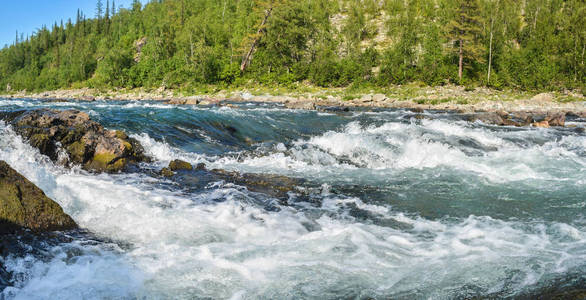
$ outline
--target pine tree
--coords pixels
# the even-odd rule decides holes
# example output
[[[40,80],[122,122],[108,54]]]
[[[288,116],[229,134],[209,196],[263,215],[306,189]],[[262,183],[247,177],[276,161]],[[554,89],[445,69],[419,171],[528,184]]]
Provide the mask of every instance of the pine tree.
[[[105,13],[105,19],[108,20],[110,19],[110,5],[109,0],[107,0],[106,8]]]
[[[449,39],[453,41],[457,46],[458,60],[458,74],[459,82],[462,83],[464,64],[466,63],[468,67],[475,62],[481,63],[484,60],[483,55],[484,49],[481,43],[479,42],[481,33],[481,18],[479,14],[479,9],[477,0],[459,0],[457,4],[457,8],[454,19],[446,25]]]
[[[98,0],[96,6],[96,19],[100,20],[102,18],[103,12],[103,5],[102,0]]]

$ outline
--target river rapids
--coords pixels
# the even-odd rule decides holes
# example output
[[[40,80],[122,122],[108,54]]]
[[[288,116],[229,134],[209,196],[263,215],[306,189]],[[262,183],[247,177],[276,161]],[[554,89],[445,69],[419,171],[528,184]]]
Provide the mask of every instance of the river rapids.
[[[0,293],[0,299],[411,299],[528,298],[586,290],[586,136],[583,129],[586,119],[568,118],[566,128],[529,128],[501,127],[469,122],[455,112],[425,111],[420,118],[408,110],[353,111],[312,111],[288,110],[274,104],[242,103],[229,107],[173,106],[150,101],[53,103],[36,100],[0,99],[0,111],[41,108],[80,109],[109,129],[121,129],[139,141],[153,160],[125,174],[90,174],[80,168],[68,169],[53,163],[16,135],[10,126],[0,121],[0,156],[62,206],[84,230],[58,233],[38,242],[19,241],[28,252],[0,258],[0,263],[13,275],[14,285]],[[174,180],[157,175],[173,159],[205,164],[208,168],[246,173],[280,175],[300,179],[299,185],[282,200],[227,181]]]

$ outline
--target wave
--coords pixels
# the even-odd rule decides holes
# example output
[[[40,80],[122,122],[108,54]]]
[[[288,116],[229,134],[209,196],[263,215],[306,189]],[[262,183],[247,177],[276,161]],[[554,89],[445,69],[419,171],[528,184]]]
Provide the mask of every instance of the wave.
[[[44,260],[33,257],[7,258],[3,262],[8,270],[22,275],[16,286],[1,294],[10,299],[53,297],[62,299],[85,298],[329,298],[352,297],[459,298],[475,295],[496,295],[510,297],[543,285],[557,278],[586,267],[586,223],[549,222],[538,219],[527,221],[472,215],[462,218],[447,217],[431,219],[397,210],[393,205],[369,202],[361,197],[334,193],[327,183],[349,180],[353,182],[382,182],[377,176],[398,176],[404,172],[461,172],[496,182],[536,179],[575,183],[584,179],[584,172],[555,178],[556,172],[577,172],[584,169],[583,137],[567,136],[552,141],[541,131],[529,132],[538,140],[528,145],[516,141],[514,132],[488,133],[486,129],[439,121],[425,121],[421,123],[387,123],[377,126],[366,126],[354,121],[342,129],[288,143],[275,143],[267,154],[235,156],[206,156],[175,148],[146,134],[134,134],[159,167],[176,158],[244,172],[295,174],[301,177],[327,179],[320,194],[291,205],[281,205],[277,211],[265,209],[246,188],[220,182],[209,185],[203,190],[187,191],[178,187],[168,189],[168,180],[139,173],[90,175],[80,169],[67,170],[53,164],[24,142],[5,124],[0,124],[0,157],[40,187],[82,226],[97,235],[125,247],[112,247],[109,243],[87,244],[82,242],[61,244],[50,249],[52,259]],[[82,254],[67,255],[70,248],[77,248]],[[473,142],[460,145],[455,138],[464,138]],[[556,162],[547,169],[539,166]]]

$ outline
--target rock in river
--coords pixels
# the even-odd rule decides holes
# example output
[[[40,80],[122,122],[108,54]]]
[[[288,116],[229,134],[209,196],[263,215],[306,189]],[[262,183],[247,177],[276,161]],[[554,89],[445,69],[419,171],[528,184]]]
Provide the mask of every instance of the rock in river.
[[[55,202],[47,197],[44,192],[13,169],[5,161],[0,161],[0,234],[9,233],[24,228],[37,232],[75,229],[77,226],[71,217],[64,213],[62,208]]]
[[[146,160],[142,148],[138,142],[120,131],[106,130],[98,123],[90,119],[87,113],[74,110],[67,110],[63,111],[47,109],[23,111],[5,113],[2,117],[10,122],[16,132],[28,140],[31,145],[39,149],[41,153],[47,155],[54,161],[65,164],[78,164],[87,170],[99,172],[117,172],[122,170],[130,163],[136,163]]]

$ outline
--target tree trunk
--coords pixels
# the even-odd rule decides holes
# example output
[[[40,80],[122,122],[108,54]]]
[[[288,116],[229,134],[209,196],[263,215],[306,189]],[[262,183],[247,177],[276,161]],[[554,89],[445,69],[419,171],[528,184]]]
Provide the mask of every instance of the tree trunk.
[[[493,34],[493,28],[494,18],[492,18],[491,21],[490,33],[489,52],[488,72],[487,77],[487,84],[490,85],[491,70],[492,58],[492,52]]]
[[[459,80],[460,84],[462,82],[463,64],[463,41],[461,38],[459,41],[459,73],[458,71]]]
[[[252,59],[252,56],[260,39],[265,32],[266,32],[264,28],[265,25],[272,12],[272,7],[265,12],[265,16],[257,32],[256,36],[253,41],[249,50],[243,58],[240,69],[242,73],[248,67]]]

